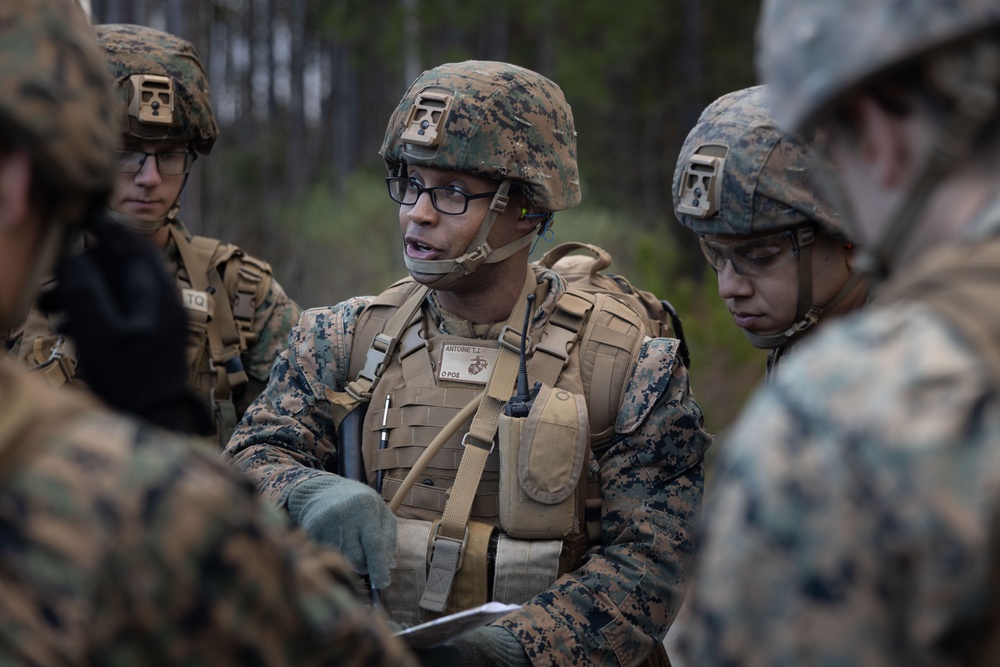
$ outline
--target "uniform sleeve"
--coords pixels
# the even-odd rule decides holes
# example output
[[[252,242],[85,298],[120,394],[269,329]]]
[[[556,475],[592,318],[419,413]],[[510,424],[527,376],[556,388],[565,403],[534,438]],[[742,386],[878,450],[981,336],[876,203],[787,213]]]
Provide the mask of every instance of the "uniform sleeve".
[[[262,494],[280,506],[284,505],[288,495],[296,485],[310,478],[337,471],[336,430],[332,419],[327,390],[339,390],[345,383],[346,369],[357,318],[365,304],[365,299],[355,298],[332,307],[306,310],[290,333],[287,348],[279,354],[271,370],[268,385],[244,415],[223,455],[253,480]]]
[[[689,598],[691,612],[678,643],[688,665],[812,665],[969,664],[966,641],[977,629],[977,607],[988,589],[987,562],[997,557],[990,547],[987,528],[997,481],[997,402],[974,359],[962,354],[947,336],[926,321],[886,319],[820,333],[784,362],[772,381],[759,390],[729,433],[708,496],[703,548]]]
[[[241,416],[266,386],[270,370],[276,358],[287,345],[288,336],[301,314],[301,310],[296,302],[289,298],[279,283],[272,278],[267,281],[268,285],[264,297],[256,307],[253,322],[253,326],[256,338],[253,344],[244,354],[242,358],[248,381],[244,391],[236,399],[237,416]]]
[[[168,655],[170,664],[200,664],[221,667],[253,664],[296,665],[416,665],[389,627],[360,602],[353,592],[349,567],[338,554],[313,545],[276,508],[259,498],[250,484],[221,462],[180,448],[182,455],[171,456],[158,440],[137,457],[133,471],[126,477],[116,538],[101,580],[102,611],[94,622],[92,664],[149,664]]]
[[[247,352],[244,363],[244,367],[250,377],[262,383],[266,383],[271,368],[278,354],[286,347],[289,334],[301,315],[301,310],[297,303],[290,298],[279,283],[272,278],[264,299],[256,308],[254,318],[255,343]]]
[[[696,528],[703,487],[703,455],[713,439],[703,428],[702,411],[691,395],[687,370],[674,359],[676,340],[654,339],[644,346],[618,421],[616,440],[599,462],[602,491],[602,544],[590,552],[581,568],[559,579],[556,584],[499,622],[517,637],[535,665],[633,665],[652,652],[662,639],[683,601],[687,571],[697,542]]]

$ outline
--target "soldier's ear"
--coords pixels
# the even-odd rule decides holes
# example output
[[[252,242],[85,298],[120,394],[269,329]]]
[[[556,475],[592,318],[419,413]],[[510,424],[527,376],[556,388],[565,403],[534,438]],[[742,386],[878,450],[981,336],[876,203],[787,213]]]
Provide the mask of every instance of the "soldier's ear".
[[[897,188],[901,186],[914,166],[913,158],[914,150],[908,135],[905,119],[891,113],[870,96],[860,95],[854,102],[858,119],[861,156],[868,165],[877,184],[887,188]]]
[[[0,153],[0,229],[7,230],[24,223],[30,213],[30,193],[32,173],[32,164],[27,152],[23,151]]]

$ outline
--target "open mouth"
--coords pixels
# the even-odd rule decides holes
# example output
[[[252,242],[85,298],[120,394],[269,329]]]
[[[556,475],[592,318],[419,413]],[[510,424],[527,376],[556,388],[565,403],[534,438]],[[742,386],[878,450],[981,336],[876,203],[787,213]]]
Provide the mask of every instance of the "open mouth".
[[[440,254],[440,250],[417,239],[413,238],[405,238],[407,256],[419,259],[430,259]]]

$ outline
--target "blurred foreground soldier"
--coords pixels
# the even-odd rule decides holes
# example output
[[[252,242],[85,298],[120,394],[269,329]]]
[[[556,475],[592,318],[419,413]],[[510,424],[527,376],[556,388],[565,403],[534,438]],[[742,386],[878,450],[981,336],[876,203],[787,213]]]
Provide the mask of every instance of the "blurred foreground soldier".
[[[395,621],[410,624],[493,600],[523,604],[519,611],[423,656],[430,663],[471,665],[631,665],[664,660],[661,641],[681,603],[689,558],[694,550],[703,476],[703,453],[710,443],[673,338],[644,339],[639,315],[611,297],[570,291],[555,272],[528,264],[529,245],[551,225],[553,212],[574,207],[580,198],[572,113],[558,86],[534,72],[506,63],[471,61],[429,69],[413,83],[390,120],[381,152],[387,164],[389,194],[399,205],[399,231],[410,276],[378,296],[305,311],[274,369],[271,382],[239,426],[226,454],[318,541],[339,546],[360,572],[367,572]],[[523,330],[526,373],[518,372]]]
[[[754,399],[733,429],[711,497],[705,549],[692,595],[693,629],[689,641],[691,665],[1000,665],[1000,611],[998,509],[1000,505],[1000,206],[996,177],[1000,152],[1000,5],[994,0],[871,1],[773,0],[764,3],[759,35],[760,68],[778,121],[784,129],[818,133],[839,170],[831,177],[844,197],[870,272],[882,281],[871,307],[828,326],[803,345]]]
[[[321,552],[256,495],[252,487],[213,456],[197,454],[190,444],[143,423],[112,414],[87,393],[54,390],[41,378],[4,359],[0,371],[0,663],[26,665],[408,665],[408,656],[386,627],[353,598],[347,564],[333,552]],[[0,327],[6,327],[34,298],[43,273],[50,270],[65,235],[101,216],[114,171],[112,108],[105,67],[89,25],[73,0],[6,0],[0,4]],[[182,333],[183,315],[173,286],[161,267],[158,274],[140,272],[130,294],[156,301]],[[127,232],[112,224],[100,238],[102,245]],[[179,345],[171,359],[183,367],[183,350]]]
[[[674,210],[680,223],[698,235],[704,255],[717,274],[719,295],[752,345],[769,350],[767,372],[769,378],[781,357],[826,318],[861,306],[867,298],[866,284],[848,265],[855,249],[841,218],[818,193],[810,178],[811,157],[808,146],[777,128],[766,105],[764,86],[758,86],[725,95],[707,107],[682,146],[673,181]]]
[[[117,93],[117,116],[121,130],[114,188],[110,200],[112,219],[148,238],[162,253],[179,289],[187,314],[187,355],[190,367],[188,381],[214,413],[214,433],[223,447],[242,413],[265,385],[271,366],[300,312],[273,277],[270,266],[233,245],[190,234],[179,218],[179,198],[196,156],[210,152],[218,133],[209,98],[208,81],[193,46],[183,39],[146,27],[131,25],[95,25]],[[13,335],[11,354],[33,366],[42,365],[45,375],[55,387],[75,378],[79,360],[81,377],[114,406],[129,408],[136,395],[148,391],[145,368],[155,350],[137,350],[135,357],[123,354],[120,341],[111,336],[90,341],[95,359],[89,362],[77,336],[71,336],[79,351],[58,336],[61,312],[47,315],[37,308],[30,313],[22,331]],[[101,321],[90,297],[75,285],[77,278],[72,272],[64,274],[50,306],[57,302],[76,319]],[[110,267],[128,258],[111,256],[106,250],[94,260]]]

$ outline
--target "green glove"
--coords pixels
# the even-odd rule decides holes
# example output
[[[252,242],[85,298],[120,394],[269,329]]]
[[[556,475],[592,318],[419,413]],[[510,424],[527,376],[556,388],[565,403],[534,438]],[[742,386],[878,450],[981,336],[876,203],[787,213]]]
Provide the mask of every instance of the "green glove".
[[[394,565],[397,535],[395,518],[377,492],[367,485],[331,473],[311,478],[297,485],[289,495],[287,503],[289,514],[315,541],[339,549],[357,573],[369,574],[372,585],[379,590],[387,587],[391,581],[390,569]]]
[[[444,644],[424,649],[414,649],[422,664],[437,667],[530,667],[531,663],[521,645],[512,633],[506,629],[498,626],[487,626],[464,634]]]

